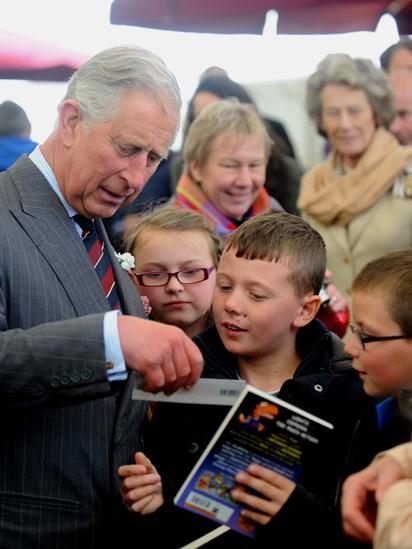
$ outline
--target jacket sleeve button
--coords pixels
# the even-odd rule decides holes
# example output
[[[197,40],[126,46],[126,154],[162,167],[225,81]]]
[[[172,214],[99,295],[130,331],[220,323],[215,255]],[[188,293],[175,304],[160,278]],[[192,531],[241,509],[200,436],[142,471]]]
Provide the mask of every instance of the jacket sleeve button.
[[[315,384],[314,387],[315,391],[318,392],[322,392],[323,390],[323,389],[322,385],[318,384]]]
[[[61,384],[64,385],[69,385],[71,380],[70,381],[70,376],[66,373],[64,373],[61,377]]]
[[[199,449],[199,445],[196,443],[194,442],[190,444],[188,448],[188,452],[191,454],[195,454]]]
[[[92,373],[90,369],[84,369],[81,373],[81,377],[83,381],[87,381],[88,380],[92,377]]]
[[[60,384],[59,380],[57,376],[52,376],[50,383],[51,387],[56,388],[60,385]]]
[[[81,378],[80,379],[80,374],[77,372],[72,372],[70,378],[73,384],[74,383],[79,383]]]

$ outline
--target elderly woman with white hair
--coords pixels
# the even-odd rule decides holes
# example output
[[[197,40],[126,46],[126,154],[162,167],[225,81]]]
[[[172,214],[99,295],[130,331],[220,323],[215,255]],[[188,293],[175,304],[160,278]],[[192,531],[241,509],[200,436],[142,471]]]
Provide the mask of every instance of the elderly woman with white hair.
[[[354,277],[366,263],[378,256],[412,246],[412,153],[412,147],[402,147],[387,129],[394,116],[393,97],[387,76],[369,60],[352,58],[344,54],[334,54],[326,57],[308,79],[306,100],[308,113],[316,123],[319,133],[327,138],[331,146],[331,151],[327,158],[304,175],[302,182],[298,205],[307,221],[320,232],[326,243],[328,258],[328,267],[333,273],[334,281],[350,302],[350,286]]]

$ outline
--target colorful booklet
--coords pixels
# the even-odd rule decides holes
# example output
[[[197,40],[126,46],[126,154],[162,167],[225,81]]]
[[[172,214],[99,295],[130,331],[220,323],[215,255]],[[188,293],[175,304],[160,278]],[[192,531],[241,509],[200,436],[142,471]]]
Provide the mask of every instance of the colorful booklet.
[[[245,470],[249,464],[254,463],[270,468],[297,483],[307,460],[315,459],[316,448],[322,438],[328,435],[333,425],[276,397],[247,385],[233,406],[173,500],[180,507],[216,521],[250,537],[255,536],[255,525],[244,518],[240,513],[242,506],[231,498],[231,491],[236,485],[234,475],[241,470]]]

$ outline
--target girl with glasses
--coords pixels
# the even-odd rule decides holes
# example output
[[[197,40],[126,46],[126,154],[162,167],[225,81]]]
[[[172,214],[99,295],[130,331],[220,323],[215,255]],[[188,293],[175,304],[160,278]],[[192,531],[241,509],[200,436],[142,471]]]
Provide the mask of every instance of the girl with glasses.
[[[152,319],[180,327],[190,337],[197,335],[211,323],[210,309],[215,282],[215,273],[221,252],[219,236],[203,215],[193,211],[164,207],[140,218],[127,239],[128,251],[134,255],[136,263],[134,271],[135,281],[141,294],[149,299]]]

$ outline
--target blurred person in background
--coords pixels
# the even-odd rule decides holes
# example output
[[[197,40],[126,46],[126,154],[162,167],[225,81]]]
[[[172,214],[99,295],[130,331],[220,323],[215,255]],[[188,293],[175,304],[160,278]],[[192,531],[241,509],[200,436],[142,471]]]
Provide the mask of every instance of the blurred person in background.
[[[30,139],[31,129],[31,124],[24,109],[16,103],[10,100],[7,100],[0,104],[0,171],[4,171],[16,161],[19,157],[25,153],[30,154],[38,144]]]
[[[412,70],[412,39],[407,36],[402,36],[399,41],[393,44],[383,51],[380,57],[380,62],[382,69],[388,73],[400,69],[405,69]]]
[[[388,252],[410,247],[412,243],[412,179],[409,173],[409,167],[412,163],[412,147],[401,147],[395,138],[387,129],[394,117],[393,95],[387,76],[368,59],[354,59],[345,54],[331,54],[323,60],[307,82],[306,101],[308,113],[315,122],[320,134],[329,139],[332,149],[327,158],[303,176],[298,204],[305,219],[320,232],[326,243],[328,258],[328,268],[332,271],[335,283],[350,304],[350,288],[353,279],[363,266],[371,260]]]
[[[389,127],[390,131],[398,140],[401,145],[412,145],[412,70],[404,69],[399,69],[390,73],[389,77],[394,95],[395,117]]]
[[[295,215],[299,213],[296,204],[302,172],[300,166],[295,158],[292,144],[283,125],[279,122],[271,119],[263,119],[272,140],[271,148],[267,164],[264,184],[267,192],[279,202],[286,211]],[[169,157],[160,164],[159,168],[136,201],[116,214],[115,218],[108,220],[109,231],[119,250],[123,233],[135,224],[134,216],[142,215],[149,208],[166,200],[174,193],[184,168],[183,151],[169,151]],[[251,104],[258,111],[253,99],[243,86],[230,79],[225,71],[219,67],[209,67],[200,76],[198,86],[189,102],[186,116],[183,126],[183,147],[190,126],[196,117],[207,105],[224,99],[235,98],[241,103]]]
[[[264,186],[266,167],[273,146],[266,127],[262,120],[252,105],[234,100],[226,99],[210,104],[204,108],[189,127],[183,150],[185,170],[180,179],[174,196],[171,200],[172,206],[192,209],[205,215],[220,235],[223,240],[238,226],[251,217],[268,211],[272,207],[283,209],[266,190]],[[346,301],[334,284],[329,283],[323,293],[322,305],[317,317],[332,331],[341,337],[345,334],[349,320]],[[330,283],[331,273],[327,275]]]
[[[265,180],[265,187],[268,193],[278,201],[286,211],[295,215],[299,214],[296,204],[302,172],[298,163],[294,157],[293,146],[284,127],[280,122],[267,118],[261,117],[273,142],[270,152],[266,169]],[[236,82],[225,76],[207,76],[202,77],[190,101],[183,129],[184,134],[183,139],[184,142],[191,124],[200,113],[207,105],[224,99],[235,98],[241,103],[251,104],[258,113],[258,109],[252,98],[246,89]],[[174,154],[171,161],[171,169],[172,185],[174,189],[183,170],[183,154]]]
[[[185,140],[183,152],[185,169],[179,180],[175,194],[170,201],[173,206],[195,210],[205,215],[223,240],[238,226],[246,220],[260,213],[266,212],[272,207],[283,209],[267,192],[264,187],[266,168],[272,145],[266,126],[253,106],[233,99],[225,99],[206,106],[190,126]]]

